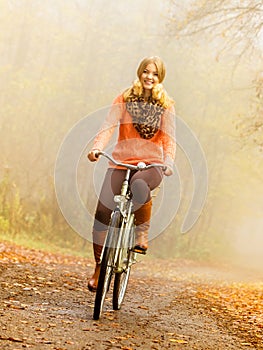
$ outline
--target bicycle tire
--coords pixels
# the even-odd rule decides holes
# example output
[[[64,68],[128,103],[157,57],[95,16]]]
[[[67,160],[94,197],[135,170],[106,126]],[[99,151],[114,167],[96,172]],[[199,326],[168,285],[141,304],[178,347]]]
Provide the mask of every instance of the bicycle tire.
[[[95,299],[94,306],[93,319],[97,321],[100,317],[103,307],[106,295],[109,289],[111,280],[113,273],[113,265],[115,256],[118,233],[121,223],[121,215],[118,210],[113,212],[107,235],[104,251],[101,263],[100,275],[99,276],[97,289]]]
[[[127,224],[125,228],[126,232],[128,232],[127,237],[124,237],[122,252],[122,259],[124,262],[124,266],[123,271],[115,274],[114,284],[113,291],[113,309],[118,311],[121,307],[122,303],[124,299],[128,284],[131,268],[132,261],[134,254],[131,249],[132,249],[134,241],[134,217],[132,216]]]

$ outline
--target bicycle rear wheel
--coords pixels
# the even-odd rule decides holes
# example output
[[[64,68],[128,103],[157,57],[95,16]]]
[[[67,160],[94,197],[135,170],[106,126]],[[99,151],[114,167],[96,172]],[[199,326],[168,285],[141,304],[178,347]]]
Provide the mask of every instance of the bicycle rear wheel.
[[[98,320],[101,314],[106,295],[109,289],[111,280],[113,273],[114,264],[116,251],[117,242],[119,229],[121,224],[121,215],[119,211],[113,212],[107,236],[102,259],[100,272],[96,294],[95,299],[93,317],[94,320]]]
[[[128,267],[126,271],[121,273],[117,273],[115,276],[114,283],[113,302],[113,308],[114,310],[118,310],[121,308],[122,302],[123,302],[127,287],[130,274],[130,267]]]
[[[134,236],[134,216],[132,215],[123,232],[124,236],[123,237],[121,252],[121,256],[120,261],[122,265],[122,271],[115,274],[114,284],[113,291],[113,310],[119,310],[124,299],[129,279],[131,267],[134,259],[134,252],[131,250],[133,246]]]

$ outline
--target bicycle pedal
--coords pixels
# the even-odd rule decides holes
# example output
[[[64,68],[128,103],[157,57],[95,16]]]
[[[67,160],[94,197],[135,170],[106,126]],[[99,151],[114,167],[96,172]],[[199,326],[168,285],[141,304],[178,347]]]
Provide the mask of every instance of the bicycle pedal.
[[[146,252],[148,251],[138,248],[140,247],[135,247],[131,250],[135,253],[142,254],[142,255],[146,255]]]

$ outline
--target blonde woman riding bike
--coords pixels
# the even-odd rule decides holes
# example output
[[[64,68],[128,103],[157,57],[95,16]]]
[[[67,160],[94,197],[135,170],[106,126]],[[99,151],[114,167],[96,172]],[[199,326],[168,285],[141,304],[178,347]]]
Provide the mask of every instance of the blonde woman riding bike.
[[[151,191],[161,184],[164,175],[169,176],[173,174],[173,165],[176,147],[175,136],[175,117],[174,102],[169,96],[162,85],[165,75],[165,67],[163,61],[157,56],[143,58],[137,69],[137,78],[129,88],[115,98],[108,114],[96,137],[92,148],[88,155],[88,159],[93,162],[99,159],[98,154],[105,149],[116,128],[118,128],[118,139],[111,156],[119,163],[136,165],[140,162],[164,164],[164,168],[153,167],[142,171],[132,170],[129,182],[132,197],[135,220],[135,252],[145,254],[148,248],[148,233],[150,224],[152,205]],[[109,166],[104,179],[96,209],[93,230],[93,246],[95,262],[95,271],[88,283],[89,291],[96,291],[100,270],[101,254],[112,212],[115,207],[114,196],[119,193],[126,174],[126,169],[109,161]]]

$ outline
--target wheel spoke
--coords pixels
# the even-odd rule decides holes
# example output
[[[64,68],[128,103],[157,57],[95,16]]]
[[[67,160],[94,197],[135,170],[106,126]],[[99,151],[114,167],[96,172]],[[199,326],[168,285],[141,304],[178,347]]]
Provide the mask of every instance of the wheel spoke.
[[[115,277],[113,291],[113,310],[119,310],[123,302],[127,287],[130,274],[131,265],[134,261],[134,253],[130,250],[133,246],[134,236],[134,217],[135,216],[131,215],[128,221],[123,229],[122,246],[119,257],[120,272],[115,274]]]

